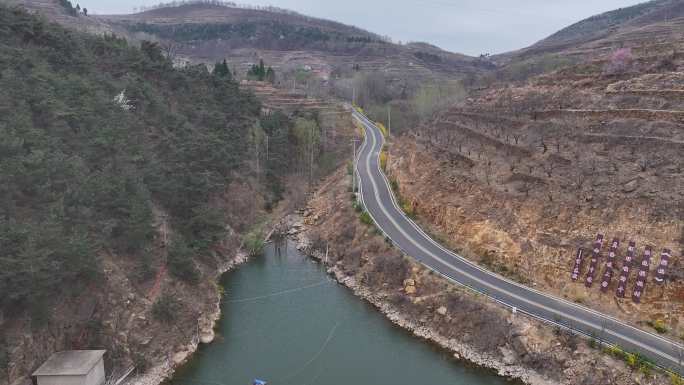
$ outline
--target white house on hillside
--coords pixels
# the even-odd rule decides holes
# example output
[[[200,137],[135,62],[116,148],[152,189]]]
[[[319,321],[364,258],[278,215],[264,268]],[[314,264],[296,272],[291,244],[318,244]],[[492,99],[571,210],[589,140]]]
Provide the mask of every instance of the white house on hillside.
[[[34,383],[38,385],[103,385],[105,381],[105,375],[103,357],[106,351],[102,350],[80,350],[76,351],[64,351],[55,353],[33,373]]]

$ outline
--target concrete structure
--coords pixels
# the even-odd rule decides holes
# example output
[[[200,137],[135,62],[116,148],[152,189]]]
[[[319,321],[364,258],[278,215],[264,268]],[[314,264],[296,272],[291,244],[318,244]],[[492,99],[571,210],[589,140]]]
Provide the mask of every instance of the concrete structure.
[[[103,385],[105,381],[105,377],[103,357],[106,351],[102,350],[81,350],[77,351],[68,351],[58,352],[54,354],[33,373],[34,379],[34,383],[38,385]]]

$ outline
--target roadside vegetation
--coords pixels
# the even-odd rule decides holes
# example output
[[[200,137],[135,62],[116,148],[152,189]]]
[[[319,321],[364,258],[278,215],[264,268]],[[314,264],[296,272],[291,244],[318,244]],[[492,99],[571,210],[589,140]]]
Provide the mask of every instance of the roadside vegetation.
[[[334,93],[347,99],[355,98],[355,102],[359,109],[378,125],[386,137],[391,124],[391,131],[397,135],[410,131],[430,120],[436,112],[465,99],[466,89],[461,81],[453,80],[438,82],[419,82],[408,81],[398,84],[381,72],[356,72],[350,80],[344,79],[333,83]]]
[[[669,330],[665,322],[661,319],[657,319],[654,321],[649,320],[645,322],[649,327],[653,328],[657,333],[662,334],[666,334]]]

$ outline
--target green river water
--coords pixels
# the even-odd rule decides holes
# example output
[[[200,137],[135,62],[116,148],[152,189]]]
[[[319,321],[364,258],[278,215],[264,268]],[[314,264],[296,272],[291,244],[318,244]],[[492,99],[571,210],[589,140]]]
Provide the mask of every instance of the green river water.
[[[417,385],[440,384],[467,385],[496,385],[511,384],[507,380],[487,371],[453,360],[448,353],[436,348],[395,326],[369,304],[353,295],[349,290],[333,281],[318,264],[303,256],[290,244],[281,256],[276,256],[272,245],[268,245],[263,256],[255,259],[224,276],[222,281],[225,291],[222,307],[223,317],[220,322],[217,339],[213,343],[201,347],[188,365],[179,370],[170,385],[251,385],[254,378],[267,380],[269,385]]]

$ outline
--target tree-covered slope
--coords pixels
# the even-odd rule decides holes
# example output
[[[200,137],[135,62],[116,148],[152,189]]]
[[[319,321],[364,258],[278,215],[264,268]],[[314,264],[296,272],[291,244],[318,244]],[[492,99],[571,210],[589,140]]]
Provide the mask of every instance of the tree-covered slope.
[[[175,246],[188,252],[170,263],[171,270],[192,280],[193,268],[188,255],[200,254],[216,241],[225,227],[225,215],[209,206],[210,199],[225,190],[226,185],[244,168],[250,135],[259,116],[259,104],[252,96],[243,92],[228,78],[210,74],[204,66],[175,70],[154,43],[143,43],[139,49],[116,37],[97,37],[69,31],[17,9],[0,6],[0,294],[0,307],[42,303],[47,298],[93,281],[102,273],[97,257],[105,251],[143,260],[153,237],[152,218],[153,204],[170,213],[179,230]]]

